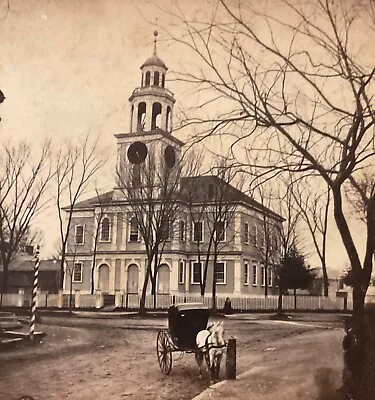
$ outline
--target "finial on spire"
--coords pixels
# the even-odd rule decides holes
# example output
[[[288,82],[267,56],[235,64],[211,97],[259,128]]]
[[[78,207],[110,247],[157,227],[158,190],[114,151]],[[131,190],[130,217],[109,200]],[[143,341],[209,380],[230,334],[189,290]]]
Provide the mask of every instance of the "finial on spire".
[[[156,29],[154,32],[154,53],[153,53],[156,57],[157,53],[157,40],[158,32]]]

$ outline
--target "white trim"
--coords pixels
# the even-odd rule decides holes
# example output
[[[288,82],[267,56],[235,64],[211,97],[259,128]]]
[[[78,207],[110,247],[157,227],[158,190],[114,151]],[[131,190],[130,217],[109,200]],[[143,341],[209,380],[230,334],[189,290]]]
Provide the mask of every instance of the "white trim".
[[[83,246],[85,243],[85,224],[76,224],[74,228],[74,244],[77,246]],[[77,243],[76,236],[77,238],[77,227],[82,227],[82,241],[81,243]]]
[[[192,260],[191,262],[190,260],[191,266],[190,283],[193,285],[198,285],[201,283],[199,282],[195,282],[193,281],[194,275],[194,264],[201,264],[201,280],[203,276],[203,264],[201,260],[200,262],[197,260]]]
[[[244,286],[249,286],[250,280],[250,265],[249,261],[245,260],[244,261],[243,265],[244,269],[243,270],[244,274]],[[245,279],[246,278],[247,276],[247,279]]]
[[[266,283],[266,267],[262,264],[260,265],[261,271],[261,287],[265,287]]]
[[[185,277],[186,273],[185,268],[185,261],[183,260],[178,260],[178,284],[185,284]],[[180,279],[180,272],[182,273],[182,279]],[[180,271],[180,266],[182,265],[182,269]]]
[[[180,219],[179,222],[179,242],[183,242],[182,243],[186,241],[186,220],[184,219]],[[181,223],[185,224],[184,225],[182,231],[181,228]],[[183,234],[183,239],[181,239],[181,231]]]
[[[106,215],[101,219],[100,224],[100,240],[98,240],[102,243],[110,243],[112,238],[111,232],[112,230],[112,223],[111,218],[107,215]],[[103,240],[102,235],[103,237],[103,221],[106,219],[108,219],[109,223],[108,230],[108,238],[107,240]]]
[[[254,261],[252,264],[252,286],[258,286],[258,266]],[[255,275],[254,273],[255,271]],[[254,278],[255,276],[255,280]]]
[[[217,264],[223,264],[224,268],[224,282],[217,282],[216,280],[216,284],[219,285],[226,285],[227,281],[226,277],[227,273],[226,275],[227,265],[227,261],[222,261],[217,260],[216,263]],[[213,266],[214,268],[215,270],[215,265]]]
[[[221,242],[219,243],[226,242],[226,226],[225,221],[216,221],[214,224],[214,234],[215,240],[217,240],[217,236],[216,234],[217,230],[215,228],[215,224],[220,223],[224,224],[223,225],[223,239],[218,241]]]
[[[195,243],[204,243],[204,221],[203,221],[197,220],[199,221],[193,221],[192,224],[192,241]],[[199,241],[194,239],[195,235],[195,224],[197,223],[201,223],[202,225],[202,240]]]
[[[127,238],[129,243],[139,243],[141,240],[140,236],[141,236],[138,224],[138,220],[137,219],[134,215],[129,219],[128,224],[129,228],[128,233],[128,238]],[[135,220],[137,224],[137,240],[130,240],[130,236],[132,235],[131,221],[134,220]]]
[[[72,283],[82,283],[83,281],[83,262],[81,261],[75,261],[73,266],[72,277]],[[80,266],[80,280],[76,280],[74,276],[75,272],[75,267],[78,263]]]
[[[249,224],[248,222],[244,222],[244,241],[243,243],[245,244],[249,244]]]

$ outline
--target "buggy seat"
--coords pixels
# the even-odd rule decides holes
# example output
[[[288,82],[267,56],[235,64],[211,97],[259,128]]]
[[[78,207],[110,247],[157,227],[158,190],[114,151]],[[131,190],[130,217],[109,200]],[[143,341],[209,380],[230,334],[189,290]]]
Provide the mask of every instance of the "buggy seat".
[[[181,304],[176,304],[171,306],[168,311],[168,315],[169,331],[173,342],[178,348],[192,350],[196,347],[196,335],[202,330],[206,329],[210,313],[210,309],[201,303],[183,303]]]

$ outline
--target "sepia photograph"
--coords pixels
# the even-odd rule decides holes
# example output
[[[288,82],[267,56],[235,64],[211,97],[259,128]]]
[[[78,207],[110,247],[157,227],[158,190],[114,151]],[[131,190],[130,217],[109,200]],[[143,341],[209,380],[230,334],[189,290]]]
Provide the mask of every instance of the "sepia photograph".
[[[375,0],[70,0],[0,0],[0,400],[375,400],[375,84]]]

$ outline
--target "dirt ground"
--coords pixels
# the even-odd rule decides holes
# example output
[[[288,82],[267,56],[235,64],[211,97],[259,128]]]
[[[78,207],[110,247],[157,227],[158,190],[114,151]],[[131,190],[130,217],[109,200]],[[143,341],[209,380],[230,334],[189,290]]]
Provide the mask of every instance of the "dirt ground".
[[[198,380],[198,369],[192,354],[181,355],[176,352],[171,374],[167,377],[161,373],[156,356],[156,337],[158,329],[166,327],[166,320],[154,320],[144,321],[138,326],[134,321],[78,319],[49,317],[43,319],[44,325],[39,325],[37,329],[48,333],[42,344],[35,346],[24,346],[0,353],[0,400],[15,400],[26,394],[33,396],[37,400],[62,399],[76,400],[95,399],[111,400],[118,399],[156,399],[179,400],[191,399],[209,386],[209,374],[202,380]],[[273,350],[272,343],[284,338],[302,335],[320,329],[315,326],[271,323],[257,323],[250,321],[237,321],[225,320],[227,338],[234,335],[237,339],[237,373],[239,374],[249,369],[260,353]],[[224,375],[225,363],[223,361],[221,375]]]

